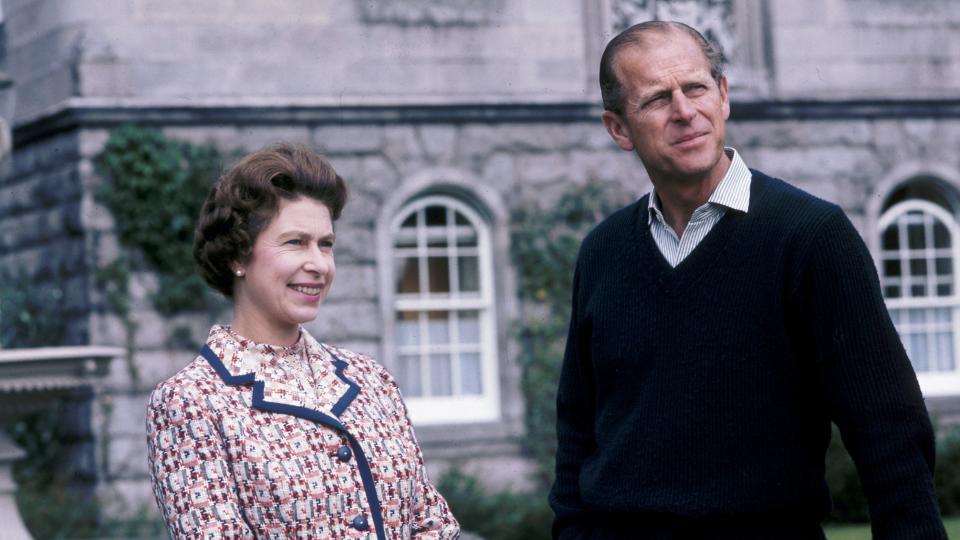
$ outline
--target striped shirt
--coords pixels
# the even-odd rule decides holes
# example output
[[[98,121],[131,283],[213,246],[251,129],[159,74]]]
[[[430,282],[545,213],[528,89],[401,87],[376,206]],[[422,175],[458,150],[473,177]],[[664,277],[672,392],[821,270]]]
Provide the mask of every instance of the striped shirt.
[[[649,198],[649,208],[648,223],[653,239],[666,260],[672,267],[676,267],[693,251],[725,214],[728,209],[746,213],[749,206],[751,178],[751,173],[735,149],[728,147],[724,150],[732,162],[723,178],[706,203],[694,211],[681,237],[666,223],[656,191],[652,191]]]

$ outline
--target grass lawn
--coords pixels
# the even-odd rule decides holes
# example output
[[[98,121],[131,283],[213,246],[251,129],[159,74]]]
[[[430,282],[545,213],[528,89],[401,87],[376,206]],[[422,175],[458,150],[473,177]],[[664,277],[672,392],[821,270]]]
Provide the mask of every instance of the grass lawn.
[[[825,527],[826,534],[829,540],[870,540],[871,538],[869,526],[836,526],[834,527]],[[955,517],[951,518],[945,518],[944,523],[948,533],[948,537],[952,540],[960,540],[960,518]]]

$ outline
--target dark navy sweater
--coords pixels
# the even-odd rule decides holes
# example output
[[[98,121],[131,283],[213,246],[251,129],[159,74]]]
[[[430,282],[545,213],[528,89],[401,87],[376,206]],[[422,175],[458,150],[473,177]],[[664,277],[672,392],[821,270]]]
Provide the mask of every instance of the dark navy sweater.
[[[824,456],[834,421],[857,465],[869,502],[875,539],[946,539],[933,490],[934,437],[916,378],[885,308],[872,259],[854,227],[838,207],[753,170],[749,213],[729,210],[691,255],[673,269],[663,258],[648,230],[646,197],[608,217],[583,241],[576,268],[570,328],[558,394],[558,446],[555,484],[549,497],[556,514],[554,533],[556,538],[822,538],[819,523],[830,511],[830,499],[824,476]]]

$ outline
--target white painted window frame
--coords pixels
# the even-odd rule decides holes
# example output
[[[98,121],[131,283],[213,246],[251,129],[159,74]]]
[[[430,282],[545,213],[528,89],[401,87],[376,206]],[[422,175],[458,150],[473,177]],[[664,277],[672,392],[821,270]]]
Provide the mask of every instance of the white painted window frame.
[[[949,308],[951,312],[953,341],[954,371],[917,372],[917,377],[923,394],[928,397],[941,396],[948,396],[960,394],[960,294],[958,290],[958,266],[960,262],[960,228],[955,217],[942,207],[929,201],[918,199],[911,199],[896,204],[885,211],[878,221],[877,229],[878,233],[878,266],[882,281],[885,277],[883,264],[888,252],[883,249],[883,235],[889,226],[894,225],[898,219],[910,212],[918,211],[927,214],[945,226],[948,232],[950,244],[949,251],[952,261],[952,296],[903,297],[886,299],[887,306],[894,318],[897,311],[909,309]],[[928,277],[931,264],[939,254],[928,240],[923,257],[928,261]],[[905,243],[902,238],[898,252],[902,261]],[[907,268],[902,266],[901,272],[906,272]]]
[[[500,417],[500,408],[495,298],[493,275],[493,256],[490,227],[474,209],[457,198],[446,195],[433,194],[418,197],[402,206],[390,223],[390,263],[389,268],[392,304],[392,315],[395,319],[397,311],[478,311],[480,338],[481,395],[472,396],[441,396],[420,397],[404,396],[412,421],[418,425],[474,423],[496,420]],[[396,251],[395,241],[402,223],[411,215],[426,207],[439,205],[451,209],[463,215],[476,231],[480,294],[462,298],[453,290],[448,297],[431,297],[421,286],[419,295],[399,294],[396,290],[396,277],[393,263]],[[390,341],[399,351],[399,342],[395,334]],[[392,324],[387,326],[396,334],[398,325]],[[421,343],[426,337],[421,334]],[[418,258],[425,259],[425,253]],[[400,356],[394,351],[393,357]]]

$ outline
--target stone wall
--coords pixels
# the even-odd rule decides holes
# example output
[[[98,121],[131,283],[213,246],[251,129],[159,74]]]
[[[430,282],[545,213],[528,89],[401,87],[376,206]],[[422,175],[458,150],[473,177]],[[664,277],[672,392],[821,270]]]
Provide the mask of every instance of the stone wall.
[[[772,47],[779,95],[786,98],[810,98],[833,99],[849,97],[956,97],[960,82],[960,48],[957,35],[960,28],[960,4],[952,0],[926,0],[907,2],[884,0],[812,0],[801,2],[789,0],[773,0],[771,4],[773,35]]]
[[[309,125],[278,128],[206,126],[166,128],[167,136],[197,143],[212,143],[226,151],[251,150],[282,140],[303,143],[327,155],[350,185],[350,201],[337,227],[337,280],[316,321],[306,326],[318,338],[381,358],[383,326],[378,279],[376,230],[383,205],[391,193],[401,191],[424,170],[442,168],[475,180],[474,190],[491,191],[486,198],[504,201],[506,214],[522,206],[547,206],[563,192],[589,181],[610,182],[637,195],[648,184],[631,155],[614,150],[599,122],[587,124],[557,125],[470,124],[462,125]],[[149,390],[192,360],[211,323],[229,321],[229,312],[224,303],[208,312],[164,319],[153,310],[149,297],[156,287],[156,278],[145,270],[131,274],[130,315],[127,320],[109,311],[100,291],[91,291],[90,342],[131,347],[131,357],[114,361],[93,421],[99,436],[100,490],[112,513],[120,516],[144,509],[154,513],[144,456],[144,411]],[[512,306],[513,287],[508,260],[498,260],[498,266],[507,268],[506,279],[498,280],[501,390],[503,416],[500,422],[458,427],[458,437],[450,438],[450,427],[423,426],[417,430],[434,477],[452,463],[483,476],[492,486],[527,486],[531,464],[522,458],[518,446],[522,428],[522,404],[512,325],[520,315]],[[94,267],[102,267],[116,258],[119,249],[109,213],[94,202],[84,212],[84,225]],[[100,182],[90,163],[107,138],[106,130],[82,130],[77,137],[83,150],[77,166],[89,191]],[[508,257],[509,245],[496,246],[500,259]]]
[[[650,189],[648,179],[634,156],[615,148],[598,121],[563,125],[531,124],[401,125],[262,127],[186,127],[165,129],[169,137],[198,142],[212,142],[225,149],[253,149],[281,140],[304,143],[326,154],[351,187],[351,199],[338,226],[338,278],[318,320],[307,326],[319,338],[380,357],[383,331],[377,279],[377,219],[387,198],[424,170],[439,167],[459,171],[476,182],[476,190],[490,190],[510,208],[547,206],[563,192],[590,181],[607,182],[619,191],[638,195]],[[884,196],[879,182],[905,162],[931,163],[960,173],[960,157],[950,150],[960,144],[960,121],[940,122],[905,119],[901,120],[734,122],[729,126],[730,142],[740,150],[747,163],[843,206],[865,237],[870,229],[869,199]],[[137,327],[131,341],[120,318],[98,308],[89,320],[91,343],[134,346],[130,362],[115,361],[105,397],[98,405],[94,425],[101,435],[102,490],[119,514],[144,507],[153,511],[144,458],[143,413],[147,396],[155,384],[176,372],[196,354],[176,328],[189,328],[191,340],[199,344],[211,322],[228,320],[229,310],[164,319],[154,312],[148,299],[157,282],[148,272],[138,272],[131,281],[132,317]],[[510,356],[501,359],[505,399],[504,420],[500,426],[485,425],[472,432],[467,426],[459,438],[449,438],[449,428],[422,427],[418,431],[434,476],[451,463],[481,475],[494,485],[523,486],[530,466],[521,459],[515,442],[521,430],[522,405],[519,400],[517,370]],[[97,266],[109,262],[117,252],[109,218],[94,204],[84,221]],[[105,138],[105,131],[87,130],[77,136],[84,151],[77,169],[87,171],[83,183],[91,188],[98,182],[88,164]],[[501,328],[523,314],[501,310]],[[926,126],[930,140],[923,144],[915,138]],[[512,337],[506,331],[507,352],[515,351]],[[514,292],[499,290],[500,298]]]
[[[256,0],[207,0],[199,11],[194,2],[162,0],[5,0],[4,7],[10,52],[9,69],[20,90],[17,119],[31,118],[69,98],[101,98],[198,104],[243,100],[319,100],[331,103],[369,99],[409,100],[430,102],[469,99],[550,100],[578,98],[586,91],[581,3],[538,0],[519,2],[471,1],[465,10],[441,9],[448,1],[390,1],[390,9],[369,7],[366,0],[299,0],[270,3]]]
[[[92,196],[101,181],[92,164],[117,116],[134,122],[144,107],[159,105],[142,117],[176,138],[249,151],[280,140],[304,143],[328,155],[353,190],[338,228],[337,281],[311,332],[323,340],[383,358],[383,309],[378,279],[379,219],[398,195],[421,185],[425,171],[441,183],[449,173],[484,200],[500,201],[503,216],[522,206],[549,206],[564,192],[596,180],[636,197],[650,188],[636,157],[615,148],[590,107],[596,61],[590,43],[601,24],[586,30],[584,2],[458,0],[462,10],[445,10],[456,1],[396,0],[388,8],[362,0],[297,0],[271,4],[256,0],[208,0],[201,11],[188,0],[4,0],[8,68],[16,83],[19,128],[54,123],[49,131],[21,129],[10,174],[0,179],[0,266],[23,265],[34,272],[38,283],[60,283],[66,293],[67,343],[128,346],[131,355],[116,361],[93,411],[101,494],[115,516],[155,510],[145,463],[144,409],[151,388],[192,360],[211,323],[229,320],[226,304],[211,307],[210,312],[162,318],[150,304],[158,279],[141,265],[131,275],[131,316],[113,315],[93,275],[121,252],[110,215]],[[768,26],[763,34],[773,66],[770,98],[828,100],[851,98],[953,98],[960,87],[960,50],[957,46],[958,4],[947,0],[896,2],[885,0],[770,1]],[[840,120],[816,120],[800,111],[785,116],[732,118],[727,133],[748,164],[842,205],[871,245],[880,200],[898,182],[924,170],[960,189],[960,119],[958,115],[862,114]],[[459,464],[497,485],[522,486],[530,465],[518,453],[523,415],[512,323],[524,315],[515,295],[508,243],[501,234],[496,250],[503,422],[456,429],[426,426],[418,431],[434,476],[446,465]],[[361,121],[305,120],[292,114],[279,121],[272,114],[293,102],[309,117],[313,105],[378,104],[386,108],[375,119]],[[427,122],[403,121],[406,104],[448,105],[508,103],[523,119],[506,120],[507,112],[482,110],[468,119],[431,111]],[[56,111],[85,111],[92,106],[109,112],[94,122],[57,125]],[[537,118],[537,104],[557,102],[581,105],[581,112],[557,119]],[[246,118],[211,124],[203,115],[233,106]],[[176,119],[162,105],[180,105]],[[960,410],[936,403],[936,410]]]
[[[30,272],[37,287],[57,287],[64,293],[62,303],[58,306],[67,324],[64,344],[87,344],[89,339],[86,316],[89,310],[89,274],[87,270],[87,249],[81,215],[84,202],[84,192],[77,164],[79,147],[76,134],[67,133],[15,150],[10,173],[0,178],[0,268],[15,272],[22,268]]]

